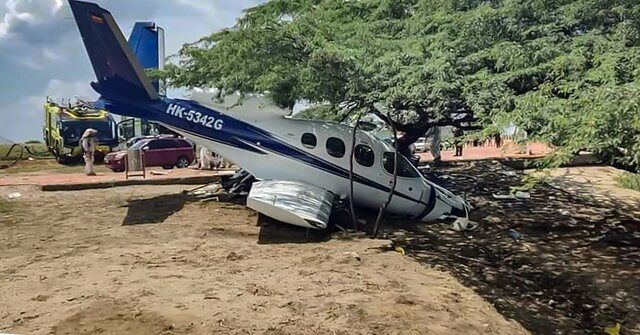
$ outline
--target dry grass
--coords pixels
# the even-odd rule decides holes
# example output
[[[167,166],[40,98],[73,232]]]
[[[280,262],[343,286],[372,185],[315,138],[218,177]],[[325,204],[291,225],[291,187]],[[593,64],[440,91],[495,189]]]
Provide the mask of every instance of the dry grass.
[[[628,189],[634,190],[636,191],[640,191],[640,174],[634,173],[624,173],[614,178],[618,186]]]
[[[50,173],[80,173],[84,170],[82,164],[72,165],[65,165],[57,163],[55,159],[36,159],[34,160],[23,160],[17,164],[6,169],[0,170],[0,174],[31,173],[43,172]],[[111,173],[107,167],[103,165],[95,165],[94,170],[98,173]],[[0,165],[10,163],[10,161],[0,161]]]
[[[12,150],[12,145],[0,145],[0,159],[6,159],[11,160],[20,157],[21,147],[14,147]],[[26,145],[33,154],[38,157],[51,157],[51,155],[43,143],[28,143]],[[23,157],[27,157],[31,156],[26,150]],[[11,150],[11,152],[8,151]]]

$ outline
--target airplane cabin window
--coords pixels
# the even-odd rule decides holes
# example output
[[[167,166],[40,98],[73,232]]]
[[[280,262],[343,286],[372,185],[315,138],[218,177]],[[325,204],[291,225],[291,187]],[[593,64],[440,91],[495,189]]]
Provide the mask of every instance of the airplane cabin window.
[[[370,167],[374,165],[375,155],[373,149],[366,145],[360,144],[354,148],[354,157],[357,162],[361,165],[366,167]]]
[[[317,143],[317,139],[315,135],[310,133],[304,133],[302,136],[301,141],[302,145],[306,147],[311,149],[315,148]]]
[[[397,172],[398,177],[415,178],[420,176],[419,172],[415,169],[413,165],[403,156],[399,155],[400,159],[398,163]],[[395,152],[385,152],[383,155],[383,164],[384,168],[388,173],[393,174],[394,168]]]
[[[343,157],[346,151],[345,144],[341,139],[333,137],[329,137],[326,142],[326,149],[328,154],[334,157],[339,158]]]

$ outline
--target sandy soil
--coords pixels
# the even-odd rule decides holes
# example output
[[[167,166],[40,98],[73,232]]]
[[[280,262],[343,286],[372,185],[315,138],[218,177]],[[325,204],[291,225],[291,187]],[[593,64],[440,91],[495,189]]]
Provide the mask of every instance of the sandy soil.
[[[615,201],[626,203],[631,209],[635,209],[634,214],[640,217],[640,192],[619,187],[614,179],[626,172],[610,166],[583,166],[581,167],[571,167],[551,169],[542,173],[534,171],[529,171],[529,173],[533,173],[544,178],[548,182],[571,192],[582,194],[603,196],[615,199]]]
[[[44,193],[32,188],[0,188],[0,198],[17,190],[24,196],[10,202],[10,211],[0,215],[0,332],[27,334],[255,334],[529,334],[517,322],[505,320],[491,305],[447,273],[423,266],[387,247],[388,241],[361,238],[350,240],[336,238],[314,243],[280,243],[256,226],[256,215],[241,205],[213,201],[199,202],[180,194],[187,186],[136,186],[94,191]]]

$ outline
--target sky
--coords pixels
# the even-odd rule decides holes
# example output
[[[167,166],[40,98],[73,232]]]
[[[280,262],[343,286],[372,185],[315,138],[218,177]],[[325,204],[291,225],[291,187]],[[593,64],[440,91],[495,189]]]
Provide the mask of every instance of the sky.
[[[0,0],[0,136],[16,142],[42,138],[43,108],[47,95],[58,99],[79,97],[90,99],[98,97],[88,84],[95,78],[76,26],[66,0]],[[135,21],[153,21],[165,29],[167,56],[176,53],[182,44],[192,42],[213,32],[233,25],[244,9],[258,4],[263,0],[94,0],[111,12],[127,38]]]

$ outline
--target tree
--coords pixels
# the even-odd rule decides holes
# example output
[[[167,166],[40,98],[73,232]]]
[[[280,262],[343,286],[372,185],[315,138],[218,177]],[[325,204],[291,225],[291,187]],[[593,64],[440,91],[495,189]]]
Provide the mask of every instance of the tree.
[[[587,148],[634,165],[640,164],[640,117],[638,111],[640,79],[640,3],[634,0],[388,0],[272,0],[245,11],[234,27],[220,31],[182,48],[176,65],[168,67],[164,75],[175,86],[213,86],[231,91],[268,92],[276,103],[290,107],[300,98],[330,107],[321,111],[360,110],[374,113],[406,133],[400,144],[404,149],[434,125],[482,126],[487,134],[513,124],[527,131],[530,139],[545,140],[557,147],[560,154]]]

